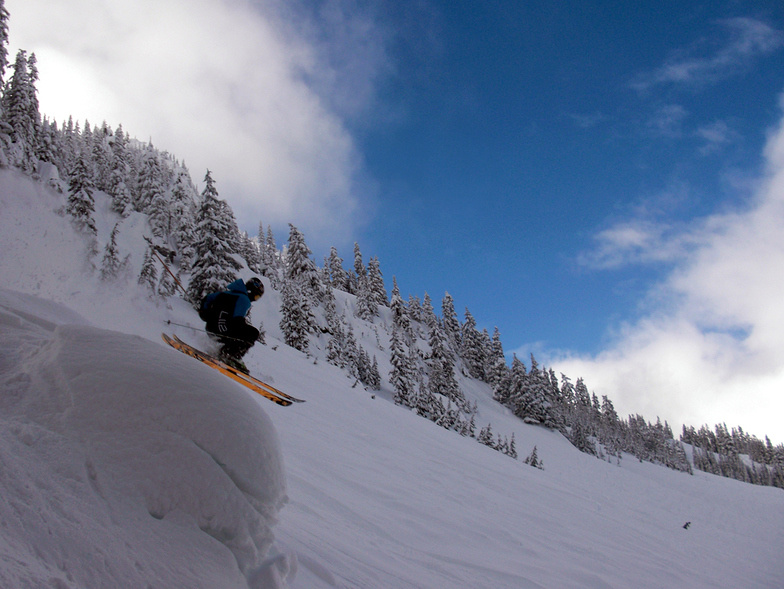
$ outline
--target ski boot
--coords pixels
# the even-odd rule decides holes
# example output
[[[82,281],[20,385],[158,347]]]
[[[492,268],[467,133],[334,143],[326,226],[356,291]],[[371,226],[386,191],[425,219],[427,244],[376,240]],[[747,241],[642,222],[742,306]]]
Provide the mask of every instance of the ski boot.
[[[249,370],[242,360],[240,359],[221,352],[218,356],[219,360],[233,368],[239,371],[249,375],[250,374]]]

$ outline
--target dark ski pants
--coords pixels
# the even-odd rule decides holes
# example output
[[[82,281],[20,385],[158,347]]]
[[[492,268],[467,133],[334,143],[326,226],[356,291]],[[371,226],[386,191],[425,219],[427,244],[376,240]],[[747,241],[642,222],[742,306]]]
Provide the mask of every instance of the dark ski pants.
[[[259,335],[259,330],[246,322],[241,318],[237,318],[229,324],[229,328],[226,332],[222,333],[211,332],[218,340],[222,344],[221,353],[240,360],[254,344],[257,340]]]

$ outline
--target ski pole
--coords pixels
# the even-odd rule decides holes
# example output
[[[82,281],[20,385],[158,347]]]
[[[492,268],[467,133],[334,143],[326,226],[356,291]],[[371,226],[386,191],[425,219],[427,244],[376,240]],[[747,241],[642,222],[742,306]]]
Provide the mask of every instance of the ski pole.
[[[161,263],[166,271],[171,275],[175,282],[187,297],[187,292],[176,276],[172,272],[156,251],[153,248],[152,252]]]
[[[223,339],[228,339],[240,342],[246,342],[246,340],[235,338],[230,336],[222,335],[210,332],[204,329],[195,327],[189,325],[177,323],[170,320],[163,321],[168,325],[173,325],[187,328],[196,331],[200,332]]]
[[[154,245],[151,239],[145,236],[144,239],[150,244],[152,253],[153,253],[163,266],[166,271],[171,275],[175,282],[187,297],[187,292],[179,280],[171,270],[160,256],[156,250]]]

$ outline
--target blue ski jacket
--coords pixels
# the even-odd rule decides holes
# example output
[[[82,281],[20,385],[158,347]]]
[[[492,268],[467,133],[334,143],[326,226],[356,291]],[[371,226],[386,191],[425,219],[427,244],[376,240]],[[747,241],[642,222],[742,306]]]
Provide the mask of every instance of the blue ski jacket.
[[[217,318],[218,313],[222,311],[230,313],[232,319],[237,318],[245,318],[251,307],[251,302],[245,285],[242,279],[238,279],[229,284],[226,290],[210,294],[204,297],[201,304],[200,315],[209,324],[213,323],[210,319]],[[210,331],[211,324],[208,328]]]

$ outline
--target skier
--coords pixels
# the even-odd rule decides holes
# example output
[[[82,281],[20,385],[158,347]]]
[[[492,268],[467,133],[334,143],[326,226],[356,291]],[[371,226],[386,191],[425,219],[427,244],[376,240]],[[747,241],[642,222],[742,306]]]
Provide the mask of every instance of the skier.
[[[206,322],[206,330],[218,339],[221,349],[218,357],[226,363],[247,373],[248,371],[242,359],[258,338],[260,331],[248,323],[246,319],[251,307],[251,303],[260,299],[264,293],[264,285],[258,277],[254,277],[244,282],[240,278],[229,284],[226,290],[206,295],[201,302],[199,313],[200,318]]]

